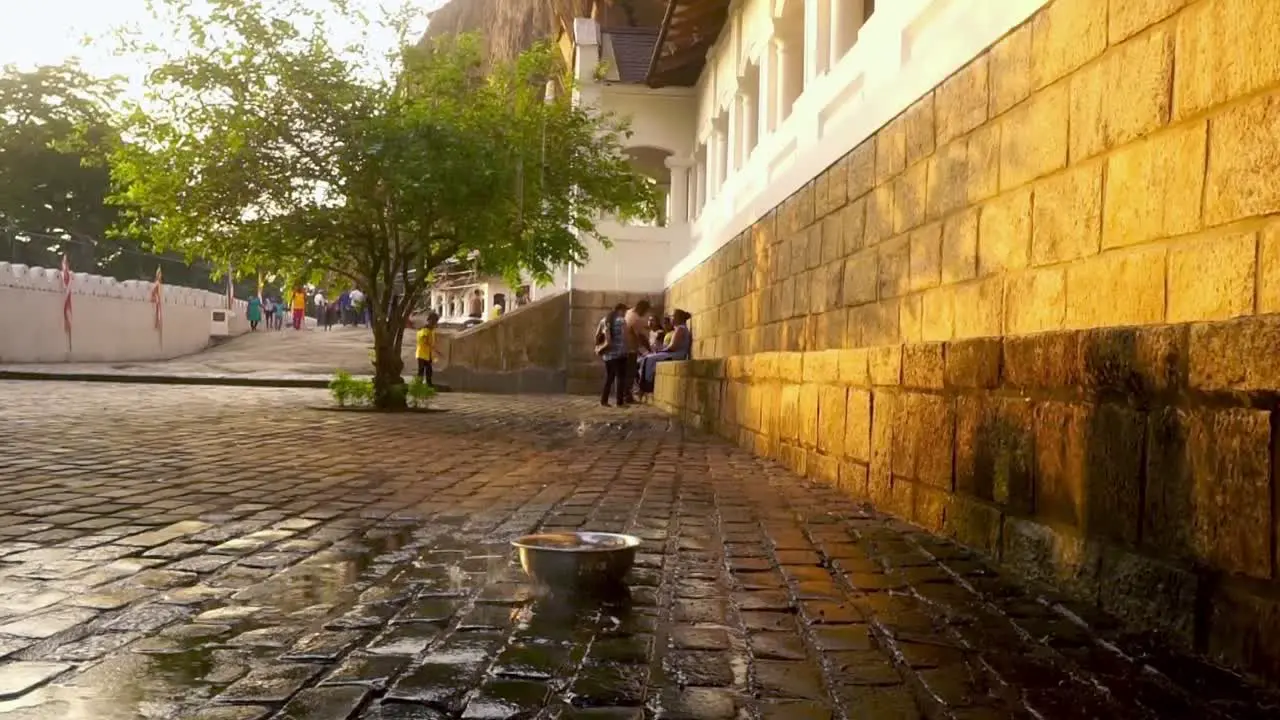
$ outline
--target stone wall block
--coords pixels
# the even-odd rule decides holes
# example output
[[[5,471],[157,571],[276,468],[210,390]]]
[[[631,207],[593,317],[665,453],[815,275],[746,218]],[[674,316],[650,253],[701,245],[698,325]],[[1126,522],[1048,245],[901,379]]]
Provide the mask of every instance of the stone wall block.
[[[1073,163],[1135,139],[1168,123],[1171,115],[1174,42],[1172,30],[1161,28],[1122,44],[1101,61],[1071,76],[1070,158]]]
[[[979,276],[1026,267],[1029,260],[1032,229],[1032,194],[1028,188],[1003,195],[982,207],[979,223],[977,258],[977,271]]]
[[[855,148],[848,154],[846,189],[848,199],[852,201],[865,195],[876,185],[876,163],[877,159],[876,138],[874,134]]]
[[[1099,598],[1102,609],[1136,627],[1153,628],[1162,631],[1165,637],[1184,649],[1191,649],[1195,642],[1196,600],[1200,585],[1197,575],[1187,568],[1164,562],[1119,548],[1109,547],[1102,552],[1101,575]]]
[[[954,316],[955,292],[954,288],[946,287],[930,290],[921,295],[921,340],[925,342],[939,342],[953,339],[955,332]]]
[[[1031,181],[1065,167],[1068,159],[1068,87],[1063,83],[1040,91],[1025,103],[1012,110],[1001,123],[1000,160],[1000,187],[1002,191],[1019,187]]]
[[[1193,232],[1201,228],[1204,169],[1208,124],[1202,121],[1185,125],[1121,148],[1108,161],[1102,247],[1107,248],[1141,243],[1154,239]]]
[[[967,139],[965,176],[966,180],[968,201],[972,204],[984,201],[996,195],[999,191],[1000,151],[1002,139],[1002,122],[992,121],[971,133]]]
[[[954,307],[955,338],[995,337],[1002,333],[1004,312],[1004,279],[998,275],[976,282],[971,282],[956,287]]]
[[[1069,2],[1053,2],[1032,19],[1032,69],[1035,88],[1041,88],[1066,75],[1103,52],[1107,46],[1107,0],[1073,0]]]
[[[824,454],[832,456],[840,456],[844,454],[845,448],[846,424],[848,399],[849,391],[844,386],[824,385],[818,389],[818,416],[817,449]]]
[[[1096,601],[1101,569],[1101,550],[1097,545],[1088,543],[1076,536],[1058,532],[1047,526],[1031,521],[1015,518],[1006,518],[1002,534],[1002,562],[1010,569],[1026,578],[1059,586],[1077,597],[1090,601]]]
[[[819,385],[807,383],[800,387],[798,418],[799,425],[798,438],[798,443],[806,449],[813,449],[817,447],[818,439],[819,407]]]
[[[1214,323],[1195,324],[1190,327],[1189,368],[1189,383],[1192,388],[1214,391],[1272,391],[1280,389],[1280,362],[1276,362],[1276,348],[1280,346],[1280,317],[1267,315]]]
[[[983,54],[976,58],[941,84],[934,94],[937,133],[936,144],[940,147],[982,125],[988,118],[988,104],[989,55]]]
[[[1083,528],[1089,536],[1106,538],[1133,546],[1138,542],[1142,507],[1143,460],[1146,424],[1145,415],[1122,405],[1108,404],[1087,406],[1087,423],[1085,441],[1086,462],[1083,483]]]
[[[1280,96],[1273,95],[1256,98],[1243,105],[1234,107],[1215,117],[1209,123],[1209,157],[1204,212],[1206,225],[1214,226],[1244,218],[1280,212],[1280,184],[1273,181],[1280,173],[1280,145],[1273,140],[1280,135]],[[1280,16],[1272,6],[1272,16]],[[1275,51],[1280,59],[1280,45]]]
[[[906,138],[905,164],[911,166],[934,153],[936,136],[935,109],[934,93],[930,92],[910,106],[902,116]]]
[[[1184,322],[1200,320],[1221,320],[1252,314],[1254,310],[1257,251],[1257,233],[1250,232],[1221,236],[1213,236],[1193,243],[1183,244],[1170,249],[1168,260],[1168,300],[1167,321]]]
[[[872,395],[870,391],[853,388],[848,390],[845,417],[845,432],[843,446],[846,455],[853,460],[866,463],[872,461]]]
[[[1002,114],[1030,96],[1033,87],[1032,64],[1032,23],[1023,25],[995,44],[989,52],[989,79],[990,93],[989,116],[994,117]]]
[[[893,180],[893,229],[895,233],[904,233],[919,226],[924,222],[926,215],[927,185],[929,164],[921,162],[911,166]]]
[[[943,224],[941,244],[941,267],[940,276],[942,284],[947,285],[975,278],[977,271],[979,208],[972,208],[948,218]]]
[[[1068,265],[1066,271],[1067,298],[1064,321],[1067,328],[1079,329],[1120,325],[1154,324],[1164,321],[1168,288],[1166,280],[1166,249],[1160,245],[1108,252]]]
[[[1186,326],[1133,328],[1108,328],[1086,331],[1080,339],[1080,358],[1082,365],[1081,386],[1092,392],[1122,394],[1133,398],[1143,405],[1150,404],[1156,396],[1187,388],[1188,330]]]
[[[1243,588],[1227,587],[1220,590],[1212,597],[1210,615],[1208,621],[1208,648],[1211,655],[1222,662],[1244,668],[1265,677],[1280,677],[1280,599],[1253,594]]]
[[[879,262],[879,252],[872,248],[857,252],[845,259],[842,277],[842,300],[846,306],[862,305],[876,300],[878,292]]]
[[[931,220],[935,220],[964,207],[968,202],[969,189],[968,176],[968,145],[966,140],[962,138],[941,147],[928,161],[926,195],[926,217]]]
[[[1079,332],[1057,332],[1021,337],[1006,337],[1003,342],[1003,375],[1005,383],[1015,388],[1038,389],[1070,388],[1081,383],[1081,345]]]
[[[1060,402],[1047,402],[1035,406],[1035,483],[1036,515],[1050,521],[1083,529],[1085,525],[1089,431],[1089,409],[1083,406]]]
[[[976,388],[992,389],[999,385],[1002,354],[1002,342],[996,338],[982,338],[951,342],[946,346],[945,369],[945,384],[949,387]]]
[[[870,378],[873,384],[879,386],[897,386],[902,384],[902,347],[897,345],[872,348],[868,355],[868,363]]]
[[[1191,4],[1177,19],[1176,67],[1188,69],[1175,75],[1175,117],[1187,117],[1255,91],[1280,83],[1280,19],[1271,0],[1210,0]]]
[[[1190,0],[1127,0],[1123,2],[1111,2],[1108,24],[1110,44],[1116,44],[1152,25],[1165,19],[1184,7]]]
[[[906,387],[922,389],[942,389],[944,385],[944,372],[947,347],[945,343],[914,343],[902,346],[902,384]]]
[[[1025,270],[1006,279],[1005,293],[1006,297],[1004,325],[1005,332],[1011,335],[1017,335],[1060,330],[1065,327],[1066,315],[1066,272],[1060,266],[1033,270]]]
[[[894,476],[910,478],[948,491],[953,488],[952,473],[952,456],[955,433],[955,411],[948,399],[937,394],[908,393],[899,396],[896,400],[892,447],[892,471]]]
[[[875,147],[876,156],[875,163],[875,183],[880,186],[906,168],[906,152],[907,138],[903,116],[899,116],[887,124],[877,133]]]
[[[1073,260],[1097,254],[1100,245],[1102,216],[1102,165],[1085,165],[1048,179],[1038,185],[1034,194],[1032,219],[1031,264],[1036,266]]]
[[[870,496],[873,502],[881,502],[891,499],[892,476],[894,472],[893,462],[897,412],[897,398],[891,391],[877,390],[872,394],[870,444],[869,479]]]

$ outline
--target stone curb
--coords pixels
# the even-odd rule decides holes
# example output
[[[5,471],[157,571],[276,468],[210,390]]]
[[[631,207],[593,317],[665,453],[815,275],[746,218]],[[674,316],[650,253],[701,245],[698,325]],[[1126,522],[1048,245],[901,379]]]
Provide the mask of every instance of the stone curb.
[[[86,382],[97,383],[176,385],[238,387],[326,389],[331,381],[327,378],[264,378],[225,376],[201,376],[111,373],[66,373],[26,371],[0,371],[0,381]],[[452,392],[446,385],[436,385],[438,392]]]

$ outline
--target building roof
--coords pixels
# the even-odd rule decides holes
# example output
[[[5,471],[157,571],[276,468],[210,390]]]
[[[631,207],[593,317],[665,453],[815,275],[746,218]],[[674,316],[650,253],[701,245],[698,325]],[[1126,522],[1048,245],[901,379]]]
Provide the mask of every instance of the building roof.
[[[646,83],[649,68],[660,31],[658,27],[643,28],[637,27],[609,27],[601,30],[605,42],[617,75],[617,80],[624,83]]]
[[[667,8],[647,74],[646,82],[653,87],[672,86],[690,87],[696,84],[705,65],[707,53],[715,42],[728,19],[730,0],[668,0]]]

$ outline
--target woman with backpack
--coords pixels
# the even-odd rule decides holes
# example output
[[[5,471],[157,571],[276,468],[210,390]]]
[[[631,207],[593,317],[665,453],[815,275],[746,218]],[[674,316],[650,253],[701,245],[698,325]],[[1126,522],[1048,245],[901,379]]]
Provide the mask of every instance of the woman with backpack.
[[[628,356],[624,340],[625,313],[629,309],[625,303],[618,303],[608,315],[601,319],[595,335],[595,350],[605,364],[606,377],[601,395],[601,406],[609,406],[610,387],[616,385],[616,402],[619,407],[626,406],[626,378],[630,375],[626,366]]]

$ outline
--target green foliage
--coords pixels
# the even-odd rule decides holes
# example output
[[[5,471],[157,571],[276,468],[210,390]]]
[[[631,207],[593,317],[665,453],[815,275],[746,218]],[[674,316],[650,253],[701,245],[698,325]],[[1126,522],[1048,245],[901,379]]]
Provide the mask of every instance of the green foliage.
[[[330,382],[328,386],[331,395],[339,407],[358,406],[367,406],[373,403],[374,397],[374,390],[373,381],[366,379],[356,378],[346,371],[338,371]]]
[[[603,216],[633,217],[650,214],[657,202],[652,189],[624,155],[625,125],[593,109],[572,106],[569,92],[549,101],[543,97],[548,83],[569,86],[554,47],[543,43],[511,63],[485,67],[476,37],[448,38],[406,46],[395,56],[395,72],[385,78],[367,66],[368,48],[334,48],[324,16],[302,0],[207,0],[202,11],[185,0],[158,0],[158,6],[183,20],[174,30],[188,42],[186,54],[162,57],[150,78],[148,113],[135,108],[126,131],[141,142],[121,148],[113,158],[113,172],[124,191],[118,196],[161,247],[230,262],[242,273],[275,273],[301,278],[344,277],[367,294],[374,319],[376,400],[384,408],[403,401],[390,388],[402,383],[400,354],[405,324],[433,272],[448,260],[462,260],[509,277],[549,278],[558,267],[587,260],[582,237],[602,238],[595,223]],[[403,31],[408,13],[393,21]]]
[[[333,379],[329,382],[328,387],[331,395],[339,407],[345,407],[352,398],[355,380],[348,372],[342,371],[338,371]]]
[[[413,407],[423,409],[428,408],[431,400],[437,393],[436,389],[420,377],[415,377],[408,386],[407,391],[408,398],[410,403]]]

